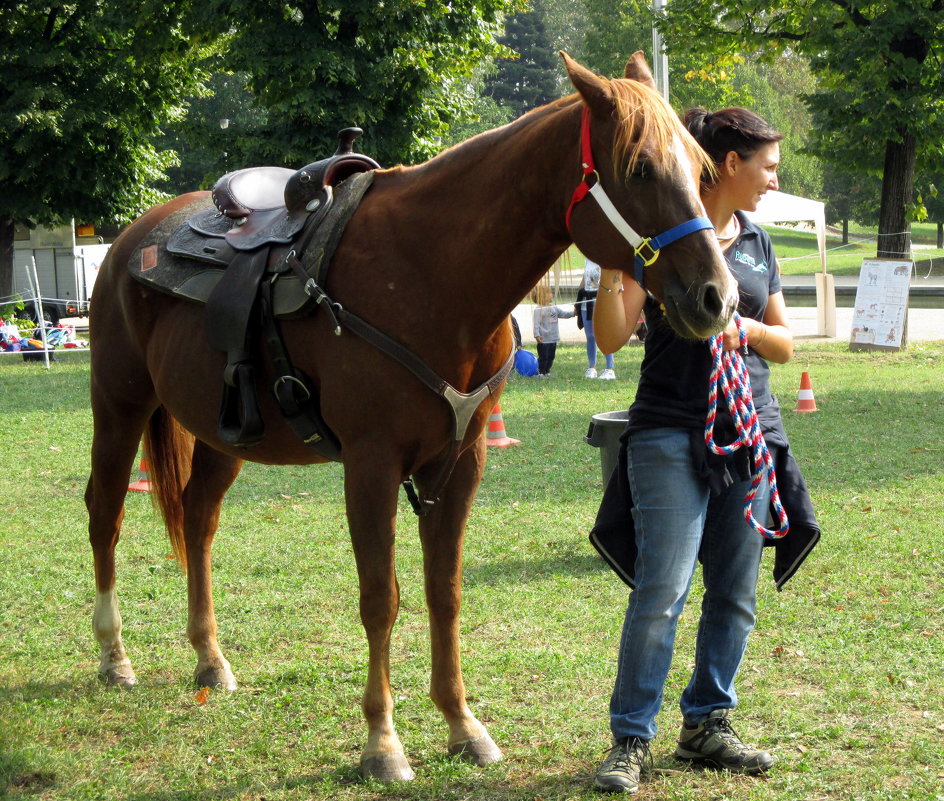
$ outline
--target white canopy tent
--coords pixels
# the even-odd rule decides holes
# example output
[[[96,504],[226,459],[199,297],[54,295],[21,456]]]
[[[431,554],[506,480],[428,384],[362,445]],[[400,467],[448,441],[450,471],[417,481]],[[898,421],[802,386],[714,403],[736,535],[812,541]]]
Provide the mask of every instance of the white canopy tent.
[[[747,212],[747,217],[756,223],[772,223],[802,221],[812,221],[815,226],[822,270],[826,273],[825,224],[825,203],[777,191],[769,191],[761,198],[756,211]]]
[[[825,225],[825,203],[777,191],[769,191],[762,198],[756,211],[746,213],[754,223],[770,223],[804,221],[812,221],[815,226],[822,271],[814,275],[817,301],[817,334],[823,336],[836,337],[836,314],[834,278],[826,270]]]

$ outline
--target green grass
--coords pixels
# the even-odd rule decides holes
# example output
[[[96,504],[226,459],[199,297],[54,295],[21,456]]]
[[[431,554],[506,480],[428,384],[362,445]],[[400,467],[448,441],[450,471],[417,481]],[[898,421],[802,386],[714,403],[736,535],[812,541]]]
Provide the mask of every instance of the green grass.
[[[771,236],[783,275],[804,275],[822,271],[815,233],[774,226],[764,226]],[[841,237],[826,235],[827,271],[835,275],[858,275],[863,259],[872,259],[876,256],[875,230],[859,228],[850,229],[850,243],[843,245]],[[928,224],[912,224],[912,243],[917,246],[913,253],[917,262],[933,258],[933,263],[918,270],[921,274],[944,275],[944,251],[936,249],[936,226]]]
[[[822,270],[815,233],[772,225],[763,227],[770,233],[783,275],[810,275]],[[827,271],[835,275],[848,275],[857,276],[863,259],[874,259],[876,255],[875,231],[859,227],[850,227],[850,243],[843,244],[840,236],[827,235],[826,242]],[[936,225],[926,224],[912,224],[912,241],[915,246],[914,253],[920,275],[944,276],[944,250],[936,249]],[[584,266],[584,257],[575,246],[570,249],[570,263],[572,268],[581,276]]]
[[[11,359],[0,363],[1,570],[0,578],[0,797],[65,801],[286,801],[290,799],[470,799],[520,801],[599,798],[588,787],[608,742],[607,704],[627,589],[597,559],[586,539],[600,495],[599,452],[582,441],[592,413],[626,408],[632,393],[642,348],[629,346],[617,355],[618,382],[583,381],[583,348],[564,346],[549,381],[513,379],[500,402],[507,431],[523,445],[491,450],[466,541],[463,626],[464,668],[472,707],[505,752],[506,761],[480,771],[445,757],[445,727],[428,698],[428,640],[415,521],[402,501],[397,555],[403,602],[391,654],[397,725],[418,777],[411,785],[386,788],[357,780],[356,764],[365,733],[359,709],[367,652],[357,615],[356,578],[344,521],[340,467],[276,468],[249,464],[229,494],[216,543],[216,598],[222,644],[240,682],[240,690],[198,703],[189,679],[195,661],[185,636],[185,584],[147,497],[131,493],[117,560],[127,648],[142,683],[130,693],[99,686],[91,617],[94,590],[83,503],[90,433],[87,354],[63,355],[50,370]],[[690,670],[699,591],[684,614],[654,751],[657,774],[644,783],[639,799],[754,801],[936,799],[944,797],[944,687],[941,680],[944,628],[944,461],[939,433],[944,429],[944,343],[925,343],[900,354],[850,353],[845,345],[801,345],[793,363],[773,369],[774,388],[785,406],[785,422],[813,493],[825,537],[782,594],[774,589],[768,560],[762,571],[758,625],[742,670],[736,725],[744,737],[775,750],[781,762],[767,780],[680,771],[671,758],[678,697]],[[819,413],[791,413],[803,370],[810,371]]]

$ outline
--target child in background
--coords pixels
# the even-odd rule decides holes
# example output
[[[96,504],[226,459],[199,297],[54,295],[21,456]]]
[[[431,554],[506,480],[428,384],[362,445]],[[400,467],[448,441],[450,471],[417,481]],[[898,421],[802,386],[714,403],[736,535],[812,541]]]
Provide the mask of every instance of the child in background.
[[[560,340],[560,336],[558,320],[562,318],[570,318],[575,316],[575,312],[571,310],[566,310],[552,304],[552,299],[550,287],[547,282],[543,281],[534,288],[533,297],[536,305],[533,314],[533,332],[537,343],[538,359],[538,378],[550,378],[550,373],[556,354],[557,345]]]

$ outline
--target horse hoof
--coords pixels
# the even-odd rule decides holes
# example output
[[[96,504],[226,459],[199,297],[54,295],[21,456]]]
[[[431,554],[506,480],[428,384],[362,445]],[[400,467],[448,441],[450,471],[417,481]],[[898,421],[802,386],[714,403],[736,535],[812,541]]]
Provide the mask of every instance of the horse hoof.
[[[107,670],[98,674],[99,680],[108,686],[114,686],[129,689],[133,687],[137,684],[137,679],[130,664],[125,664]]]
[[[480,767],[500,761],[503,754],[488,734],[480,737],[456,743],[449,746],[449,754],[470,762]]]
[[[235,691],[237,688],[237,683],[233,674],[228,668],[209,668],[195,673],[195,682],[198,687],[207,687],[214,690],[220,690]]]
[[[375,755],[361,758],[360,765],[360,771],[363,778],[368,779],[375,779],[384,783],[403,781],[412,781],[415,775],[404,754],[400,752]]]

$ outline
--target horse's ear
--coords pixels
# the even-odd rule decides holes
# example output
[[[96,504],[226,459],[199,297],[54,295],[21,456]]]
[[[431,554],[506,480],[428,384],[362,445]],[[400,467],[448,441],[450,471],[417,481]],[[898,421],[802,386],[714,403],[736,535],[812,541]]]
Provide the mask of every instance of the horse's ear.
[[[612,113],[614,106],[613,97],[607,82],[580,64],[571,57],[564,50],[559,51],[571,82],[587,104],[590,109],[602,116]]]
[[[656,85],[651,71],[646,61],[643,51],[639,50],[632,55],[627,62],[624,73],[624,77],[630,79],[643,83],[651,88],[656,89]]]

